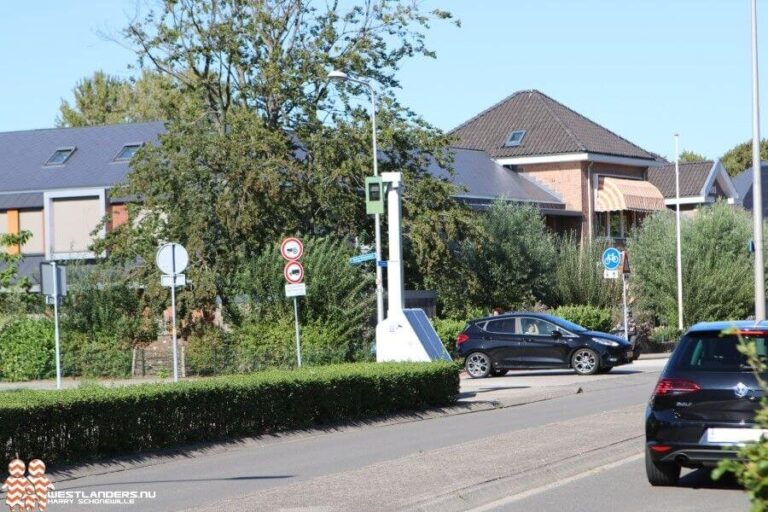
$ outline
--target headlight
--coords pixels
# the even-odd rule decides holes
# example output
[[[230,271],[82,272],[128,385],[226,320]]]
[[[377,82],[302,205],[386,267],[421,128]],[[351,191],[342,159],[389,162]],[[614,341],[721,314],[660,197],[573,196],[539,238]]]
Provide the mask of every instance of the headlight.
[[[615,341],[611,340],[602,338],[592,337],[591,339],[597,343],[598,343],[602,345],[613,347],[618,347],[619,345],[620,344]]]

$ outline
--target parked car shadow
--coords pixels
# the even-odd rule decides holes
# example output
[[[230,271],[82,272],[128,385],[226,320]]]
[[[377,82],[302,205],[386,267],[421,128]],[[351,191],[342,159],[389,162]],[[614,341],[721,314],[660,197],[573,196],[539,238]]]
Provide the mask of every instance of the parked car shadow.
[[[544,376],[573,375],[576,373],[570,369],[564,369],[562,370],[510,370],[509,373],[502,377],[495,377],[495,379],[502,379],[512,377],[535,377]],[[626,375],[644,373],[640,370],[620,369],[615,369],[607,374],[596,374],[599,375]]]

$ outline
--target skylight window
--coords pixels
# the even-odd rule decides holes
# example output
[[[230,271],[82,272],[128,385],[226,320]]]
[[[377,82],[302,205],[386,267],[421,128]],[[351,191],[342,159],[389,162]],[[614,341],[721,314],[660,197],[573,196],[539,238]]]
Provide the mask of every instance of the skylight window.
[[[113,161],[127,161],[131,159],[135,154],[141,146],[141,144],[128,144],[122,147],[122,148],[115,157]]]
[[[515,130],[510,133],[504,145],[506,147],[516,147],[521,145],[522,141],[526,134],[526,130]]]
[[[46,161],[45,165],[48,166],[63,165],[69,158],[75,150],[75,147],[66,147],[62,148],[58,148],[50,158]]]

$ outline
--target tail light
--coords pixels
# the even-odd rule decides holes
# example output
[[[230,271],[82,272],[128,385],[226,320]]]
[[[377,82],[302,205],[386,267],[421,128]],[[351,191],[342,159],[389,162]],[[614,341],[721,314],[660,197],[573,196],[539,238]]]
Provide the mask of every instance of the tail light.
[[[686,379],[664,378],[659,381],[654,391],[654,396],[664,396],[675,395],[698,392],[701,388],[697,383]]]
[[[469,336],[468,335],[464,333],[461,333],[457,335],[456,340],[457,345],[459,345],[465,342],[469,339]]]

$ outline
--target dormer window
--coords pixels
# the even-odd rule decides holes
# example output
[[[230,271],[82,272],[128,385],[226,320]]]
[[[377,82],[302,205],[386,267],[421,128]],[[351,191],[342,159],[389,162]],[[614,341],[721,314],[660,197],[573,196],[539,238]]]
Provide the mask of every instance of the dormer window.
[[[526,134],[526,130],[515,130],[510,133],[504,145],[506,147],[516,147],[521,145],[522,141]]]
[[[76,147],[64,147],[62,148],[58,148],[50,158],[46,161],[45,165],[50,166],[63,165],[67,161],[74,151],[75,151]]]
[[[122,148],[114,158],[114,161],[129,161],[135,154],[141,146],[141,144],[138,143],[134,144],[128,144],[123,146]]]

